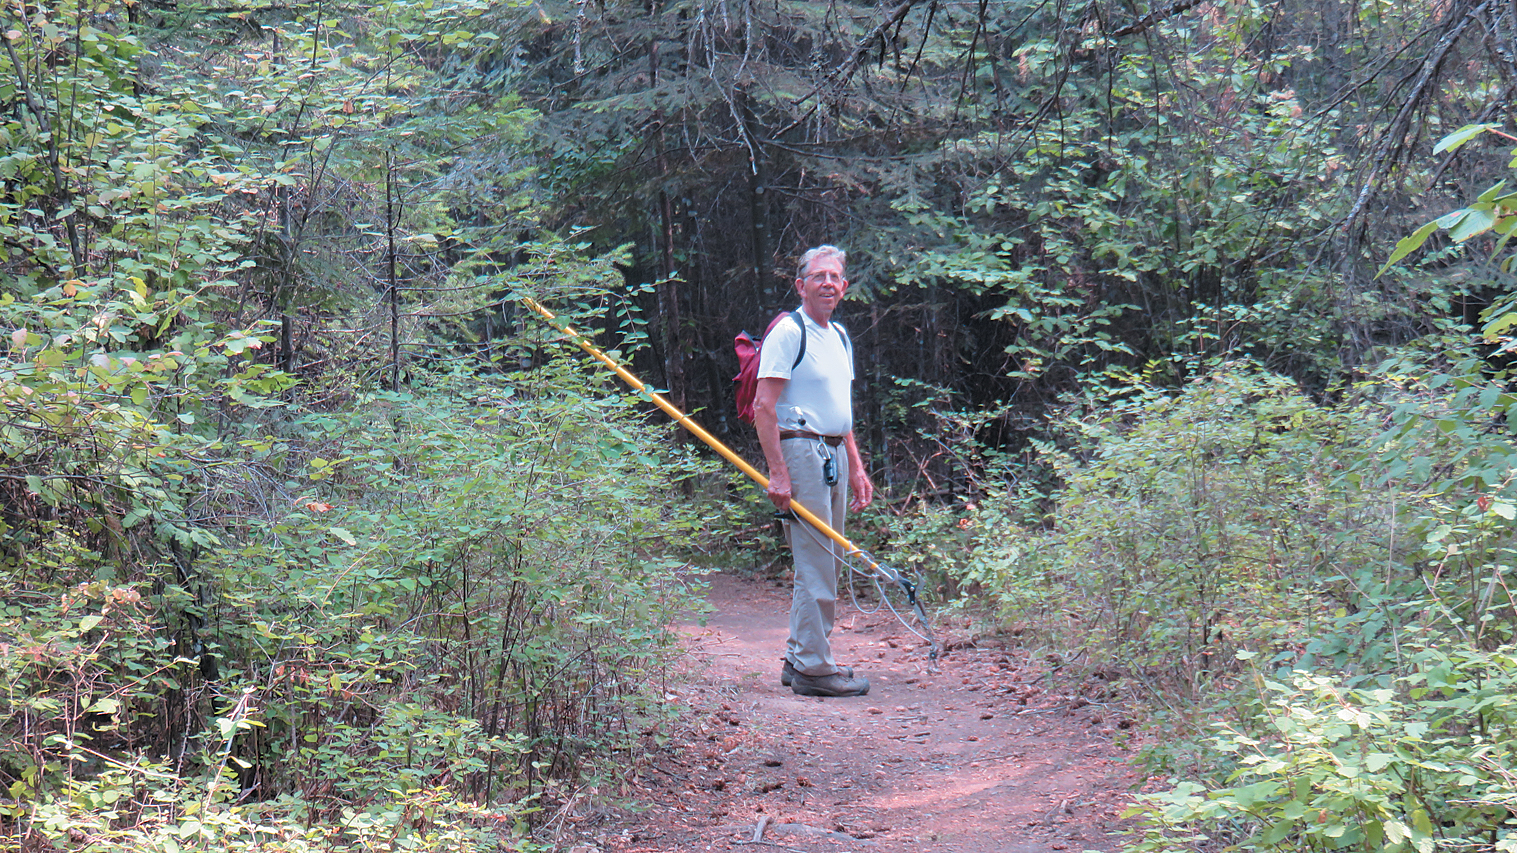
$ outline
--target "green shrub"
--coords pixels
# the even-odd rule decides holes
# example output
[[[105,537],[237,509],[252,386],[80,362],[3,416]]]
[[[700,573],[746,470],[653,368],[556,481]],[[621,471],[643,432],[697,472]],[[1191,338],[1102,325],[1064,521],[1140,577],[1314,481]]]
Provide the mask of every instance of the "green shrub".
[[[1338,606],[1331,578],[1337,566],[1368,562],[1379,551],[1385,515],[1337,473],[1345,447],[1361,442],[1364,432],[1351,415],[1314,404],[1286,379],[1237,363],[1194,382],[1174,395],[1142,387],[1077,423],[1080,439],[1074,451],[1045,450],[1065,484],[1054,515],[1055,531],[1044,546],[1059,555],[1060,571],[1093,651],[1103,660],[1114,661],[1173,696],[1197,698],[1210,678],[1233,669],[1234,651],[1244,649],[1292,660]]]
[[[1141,841],[1129,848],[1136,853],[1165,853],[1206,849],[1386,853],[1448,851],[1517,851],[1517,772],[1517,648],[1507,646],[1489,653],[1462,644],[1414,649],[1411,672],[1386,689],[1354,689],[1329,676],[1298,672],[1286,683],[1260,678],[1261,702],[1241,724],[1218,724],[1214,745],[1222,764],[1212,785],[1186,781],[1163,793],[1145,796],[1128,815],[1142,819]]]
[[[575,361],[554,361],[530,373],[490,381],[466,374],[417,377],[409,394],[374,394],[349,413],[304,414],[267,435],[234,444],[246,456],[211,468],[200,489],[228,494],[214,534],[221,547],[175,551],[182,558],[136,580],[92,580],[115,572],[61,527],[6,564],[8,603],[0,615],[0,670],[8,685],[0,700],[0,768],[23,839],[99,838],[112,849],[213,848],[225,840],[290,850],[363,845],[407,832],[424,803],[442,830],[409,842],[423,849],[455,849],[480,826],[515,825],[566,782],[593,785],[635,763],[671,710],[656,691],[675,648],[670,621],[693,602],[700,578],[671,556],[720,515],[698,502],[675,499],[679,479],[710,468],[667,444],[664,424],[652,424]]]
[[[1057,557],[1046,549],[1045,533],[1024,523],[1026,509],[1018,495],[1006,489],[989,489],[973,500],[957,505],[921,503],[890,522],[889,553],[923,580],[925,590],[937,593],[943,604],[973,611],[988,603],[987,617],[998,622],[1014,621],[1024,628],[1035,626],[1046,629],[1062,615]]]
[[[1401,574],[1409,586],[1404,599],[1417,603],[1421,621],[1438,624],[1453,635],[1488,649],[1512,640],[1517,629],[1517,602],[1510,587],[1517,546],[1517,476],[1517,445],[1513,442],[1509,414],[1517,398],[1505,388],[1506,382],[1471,352],[1475,342],[1467,338],[1444,341],[1446,348],[1434,356],[1410,351],[1381,366],[1385,401],[1381,406],[1387,428],[1375,438],[1374,451],[1358,476],[1374,487],[1392,487],[1411,496],[1398,510],[1408,548]]]

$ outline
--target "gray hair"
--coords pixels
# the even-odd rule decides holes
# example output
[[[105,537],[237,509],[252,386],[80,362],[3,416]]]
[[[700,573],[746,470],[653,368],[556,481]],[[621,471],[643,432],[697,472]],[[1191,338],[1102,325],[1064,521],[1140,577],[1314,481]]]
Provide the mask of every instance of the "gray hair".
[[[807,269],[811,262],[820,258],[829,257],[836,257],[842,270],[846,272],[847,255],[845,251],[833,245],[820,245],[805,252],[801,257],[799,262],[797,276],[804,277]]]

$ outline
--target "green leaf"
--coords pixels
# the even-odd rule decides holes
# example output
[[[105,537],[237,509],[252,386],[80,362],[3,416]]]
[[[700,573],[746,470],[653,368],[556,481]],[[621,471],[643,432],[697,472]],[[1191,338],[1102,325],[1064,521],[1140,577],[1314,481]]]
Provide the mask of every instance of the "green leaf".
[[[1466,211],[1457,224],[1450,231],[1450,237],[1457,242],[1463,242],[1473,237],[1486,232],[1495,224],[1495,212],[1487,208],[1471,208]]]
[[[335,526],[328,529],[330,533],[349,545],[356,545],[357,541],[355,536],[351,532],[344,528]]]
[[[81,633],[86,632],[94,628],[103,621],[103,616],[96,614],[92,614],[81,619],[79,626]]]
[[[1437,220],[1424,225],[1411,235],[1400,240],[1384,266],[1377,272],[1376,276],[1382,275],[1399,261],[1423,245],[1431,234],[1440,226]]]
[[[1446,136],[1436,144],[1433,153],[1441,153],[1445,151],[1454,151],[1475,137],[1501,126],[1497,123],[1484,123],[1486,124],[1467,125]]]
[[[1517,312],[1507,312],[1491,320],[1482,331],[1487,338],[1495,338],[1502,335],[1517,324]]]

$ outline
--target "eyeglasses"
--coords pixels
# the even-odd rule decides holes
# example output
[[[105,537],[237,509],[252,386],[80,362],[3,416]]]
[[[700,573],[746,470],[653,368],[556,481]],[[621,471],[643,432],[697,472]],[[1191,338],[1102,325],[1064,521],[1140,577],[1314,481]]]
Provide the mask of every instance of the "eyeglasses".
[[[820,281],[824,282],[829,281],[842,282],[844,279],[840,273],[828,270],[811,273],[803,276],[803,280],[809,282],[815,282]]]

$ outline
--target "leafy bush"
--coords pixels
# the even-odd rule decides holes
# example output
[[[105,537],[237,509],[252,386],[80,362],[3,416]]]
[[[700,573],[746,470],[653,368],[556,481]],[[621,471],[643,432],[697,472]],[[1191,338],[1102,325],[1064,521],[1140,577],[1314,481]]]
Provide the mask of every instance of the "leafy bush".
[[[499,315],[514,275],[542,293],[606,275],[612,261],[584,262],[573,247],[517,244],[531,224],[519,194],[525,164],[510,146],[529,117],[476,79],[418,88],[418,75],[467,55],[485,7],[471,2],[380,9],[347,37],[306,8],[250,9],[223,19],[157,8],[119,17],[68,1],[18,10],[0,67],[18,107],[2,120],[1,270],[0,461],[0,785],[6,793],[0,832],[26,848],[161,849],[466,849],[519,843],[528,815],[565,785],[610,779],[652,737],[667,707],[651,698],[672,647],[667,622],[698,584],[671,555],[706,522],[701,504],[670,500],[679,480],[702,467],[547,339],[492,327],[482,342],[458,318]],[[535,368],[508,375],[487,358],[507,350]],[[384,338],[389,394],[374,390]]]
[[[1077,605],[1089,641],[1102,659],[1116,661],[1158,689],[1196,698],[1209,679],[1232,668],[1236,649],[1295,657],[1335,607],[1332,567],[1367,561],[1379,546],[1383,516],[1335,470],[1341,449],[1364,439],[1353,417],[1312,403],[1290,381],[1238,363],[1192,383],[1175,395],[1142,386],[1078,422],[1079,442],[1071,452],[1044,446],[1065,484],[1054,518],[1056,529],[1046,546],[1060,554],[1060,573]]]
[[[890,522],[889,539],[890,551],[923,582],[925,590],[937,592],[942,603],[973,611],[988,602],[992,619],[1045,628],[1059,621],[1063,610],[1055,579],[1058,575],[1058,559],[1047,550],[1045,533],[1025,521],[1028,515],[1024,500],[1013,490],[992,488],[961,505],[920,503]]]
[[[1513,505],[1510,438],[1498,425],[1510,398],[1472,356],[1427,359],[1407,353],[1338,408],[1310,402],[1289,383],[1242,366],[1226,368],[1172,396],[1143,388],[1079,424],[1081,441],[1050,455],[1066,482],[1045,547],[1060,548],[1062,573],[1052,580],[1096,617],[1081,625],[1101,664],[1124,668],[1174,707],[1176,731],[1144,755],[1153,767],[1186,771],[1171,791],[1144,798],[1133,813],[1145,822],[1134,850],[1515,850],[1511,739],[1517,671],[1510,642],[1516,620],[1510,591]],[[1213,707],[1211,736],[1199,739],[1191,725]],[[1239,660],[1257,666],[1246,677]]]
[[[565,778],[593,783],[632,763],[669,709],[650,695],[674,646],[666,625],[691,599],[693,584],[666,555],[705,523],[698,503],[670,501],[675,481],[701,466],[661,449],[663,433],[568,361],[554,362],[503,383],[460,374],[421,379],[410,394],[374,394],[352,413],[310,414],[291,420],[274,435],[240,441],[246,458],[222,464],[201,488],[236,493],[243,513],[222,515],[215,548],[179,550],[184,563],[138,580],[94,581],[102,559],[60,528],[8,565],[2,667],[10,689],[0,707],[0,762],[24,839],[65,838],[72,832],[156,850],[159,836],[210,846],[254,830],[228,816],[253,814],[286,832],[288,821],[328,827],[321,843],[360,843],[337,829],[367,813],[377,833],[422,798],[455,816],[459,833],[476,821],[474,802],[503,804],[512,826]],[[187,807],[230,809],[214,825]]]
[[[1261,701],[1245,724],[1218,724],[1215,752],[1229,761],[1211,784],[1184,782],[1166,792],[1144,797],[1129,814],[1142,819],[1141,841],[1128,849],[1140,853],[1166,853],[1223,847],[1230,850],[1408,852],[1517,850],[1517,772],[1517,648],[1508,646],[1487,653],[1462,644],[1415,649],[1411,672],[1386,689],[1348,688],[1332,677],[1299,672],[1286,683],[1260,678]]]
[[[1402,596],[1421,603],[1423,622],[1435,622],[1453,635],[1486,648],[1511,641],[1517,628],[1517,603],[1509,586],[1517,544],[1517,482],[1513,473],[1517,455],[1506,416],[1517,399],[1472,351],[1471,341],[1455,341],[1437,358],[1411,353],[1387,362],[1381,370],[1386,379],[1385,428],[1373,444],[1376,450],[1359,476],[1376,486],[1394,486],[1416,497],[1399,508],[1406,535],[1415,549],[1402,572],[1410,586]]]

